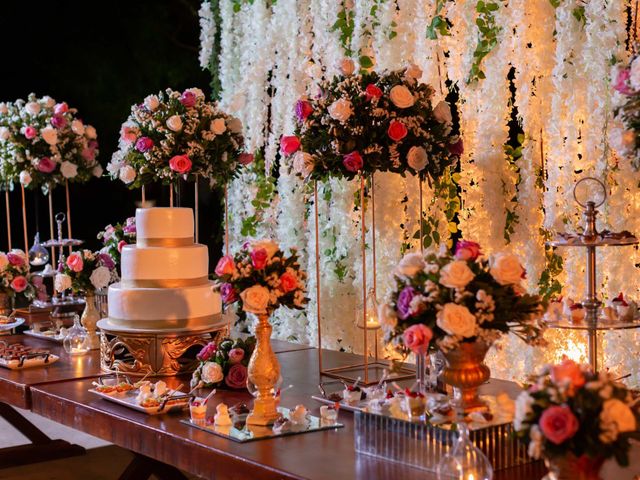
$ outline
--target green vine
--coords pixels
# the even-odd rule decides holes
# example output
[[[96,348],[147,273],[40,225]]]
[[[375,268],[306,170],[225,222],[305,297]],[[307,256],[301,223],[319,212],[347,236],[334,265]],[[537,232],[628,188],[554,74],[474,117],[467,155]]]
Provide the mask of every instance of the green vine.
[[[426,33],[427,38],[434,40],[438,39],[438,35],[443,36],[449,36],[450,34],[449,25],[445,15],[442,14],[442,11],[445,5],[448,0],[436,0],[436,7],[435,14],[431,21],[431,23],[427,26]]]
[[[478,0],[476,7],[477,16],[476,21],[476,25],[478,29],[478,42],[475,50],[473,54],[473,61],[467,83],[472,83],[478,80],[486,78],[484,73],[481,68],[481,64],[483,60],[498,44],[498,36],[503,28],[496,23],[494,14],[500,7],[498,1],[490,1]]]
[[[218,100],[220,99],[221,85],[219,74],[220,40],[220,30],[221,21],[219,0],[211,0],[209,4],[216,27],[216,31],[213,46],[212,54],[207,67],[212,76],[210,84],[212,91],[212,98]]]
[[[341,4],[342,9],[338,13],[336,22],[332,26],[331,31],[334,32],[338,31],[340,33],[339,37],[341,45],[346,56],[351,57],[353,53],[351,46],[354,29],[355,25],[354,20],[354,12],[346,7],[344,0]]]
[[[572,11],[572,15],[579,23],[581,23],[583,27],[586,25],[586,21],[585,4],[576,6]],[[556,9],[559,7],[563,0],[549,0],[551,5]]]
[[[546,264],[545,268],[541,274],[538,284],[540,294],[547,300],[549,300],[560,295],[562,291],[562,285],[557,278],[563,272],[563,260],[561,256],[556,253],[553,247],[545,246],[545,258]],[[541,227],[540,234],[545,242],[552,239],[552,233]]]
[[[518,162],[522,157],[522,148],[524,141],[524,135],[520,133],[517,137],[515,145],[505,144],[503,147],[508,168],[515,172],[516,178],[514,195],[510,200],[511,208],[506,208],[506,217],[505,222],[504,237],[507,242],[510,242],[511,236],[515,232],[515,228],[520,220],[517,210],[517,192],[522,179]],[[503,185],[503,188],[507,194],[506,185]]]
[[[265,161],[263,153],[260,151],[255,154],[254,161],[249,168],[249,173],[255,177],[255,185],[257,188],[256,194],[251,203],[254,209],[254,214],[242,219],[241,234],[244,237],[255,237],[258,232],[258,228],[263,220],[265,211],[270,207],[277,192],[276,181],[274,177],[265,173]]]

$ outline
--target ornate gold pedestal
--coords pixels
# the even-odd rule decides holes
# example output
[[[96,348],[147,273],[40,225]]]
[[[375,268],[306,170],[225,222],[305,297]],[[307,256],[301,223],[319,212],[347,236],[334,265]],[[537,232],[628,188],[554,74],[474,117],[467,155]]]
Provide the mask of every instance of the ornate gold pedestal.
[[[198,363],[196,355],[204,345],[212,341],[217,341],[226,335],[226,326],[222,326],[187,332],[155,331],[130,331],[112,330],[101,321],[99,325],[100,331],[101,368],[107,372],[127,373],[132,375],[169,376],[192,372],[196,367]]]
[[[273,390],[280,376],[280,366],[271,346],[270,340],[272,328],[269,322],[269,315],[258,315],[258,323],[255,330],[255,334],[257,338],[257,344],[250,359],[248,370],[248,378],[256,387],[258,393],[254,403],[253,409],[245,422],[249,425],[271,425],[279,416]]]
[[[486,411],[489,407],[478,397],[478,387],[490,378],[490,369],[483,363],[487,352],[490,346],[480,340],[472,343],[462,343],[459,347],[444,353],[446,360],[446,366],[442,373],[440,378],[445,383],[452,386],[454,390],[454,399],[457,408],[465,414],[475,411]]]

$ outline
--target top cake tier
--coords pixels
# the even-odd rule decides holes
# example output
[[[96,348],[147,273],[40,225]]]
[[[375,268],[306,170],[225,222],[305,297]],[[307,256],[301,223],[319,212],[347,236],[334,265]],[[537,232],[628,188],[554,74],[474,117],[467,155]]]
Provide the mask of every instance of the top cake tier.
[[[146,246],[171,247],[192,245],[194,242],[194,220],[192,208],[171,208],[159,207],[157,208],[140,208],[136,210],[136,219],[137,245],[141,247]]]

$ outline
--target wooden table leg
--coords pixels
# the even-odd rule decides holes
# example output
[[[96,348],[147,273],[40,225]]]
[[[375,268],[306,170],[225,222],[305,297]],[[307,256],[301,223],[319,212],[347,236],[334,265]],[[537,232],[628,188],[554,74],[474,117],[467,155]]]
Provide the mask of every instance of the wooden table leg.
[[[186,476],[179,470],[172,466],[139,454],[134,454],[134,458],[119,478],[119,480],[143,480],[148,479],[151,475],[155,475],[160,480],[188,480]]]
[[[0,449],[0,468],[4,468],[81,455],[86,452],[84,448],[80,446],[72,444],[63,440],[53,440],[11,406],[3,402],[0,402],[0,416],[4,419],[19,432],[29,439],[33,443]]]

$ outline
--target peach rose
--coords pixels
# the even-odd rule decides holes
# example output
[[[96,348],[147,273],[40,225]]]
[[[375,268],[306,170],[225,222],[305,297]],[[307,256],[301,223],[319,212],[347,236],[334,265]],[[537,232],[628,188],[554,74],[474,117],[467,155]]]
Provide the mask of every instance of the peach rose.
[[[217,276],[229,275],[233,275],[235,273],[236,269],[234,261],[231,256],[226,255],[219,259],[214,271]]]
[[[72,271],[78,273],[82,271],[84,265],[82,255],[76,252],[71,253],[67,259],[66,264]]]

